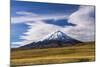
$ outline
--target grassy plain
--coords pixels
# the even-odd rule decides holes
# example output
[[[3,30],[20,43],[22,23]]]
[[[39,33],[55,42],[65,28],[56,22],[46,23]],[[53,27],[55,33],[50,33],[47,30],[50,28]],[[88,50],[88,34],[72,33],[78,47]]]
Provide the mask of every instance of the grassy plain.
[[[71,46],[62,47],[52,48],[36,49],[12,49],[11,52],[11,65],[14,66],[19,66],[28,65],[32,65],[47,64],[52,64],[65,63],[80,62],[88,62],[95,61],[95,43],[93,42],[88,42],[86,43],[81,43]]]

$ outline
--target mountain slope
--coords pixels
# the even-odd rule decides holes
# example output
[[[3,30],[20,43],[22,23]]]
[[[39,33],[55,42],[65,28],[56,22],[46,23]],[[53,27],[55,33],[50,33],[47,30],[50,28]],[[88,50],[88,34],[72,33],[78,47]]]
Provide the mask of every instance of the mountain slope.
[[[60,31],[55,31],[57,32],[54,32],[48,35],[39,41],[38,42],[34,42],[30,44],[24,45],[26,46],[21,46],[21,48],[43,48],[56,47],[61,47],[71,45],[73,45],[77,43],[81,43],[81,41],[75,39],[69,36],[68,36],[64,33]],[[66,45],[65,46],[65,44],[66,44]]]

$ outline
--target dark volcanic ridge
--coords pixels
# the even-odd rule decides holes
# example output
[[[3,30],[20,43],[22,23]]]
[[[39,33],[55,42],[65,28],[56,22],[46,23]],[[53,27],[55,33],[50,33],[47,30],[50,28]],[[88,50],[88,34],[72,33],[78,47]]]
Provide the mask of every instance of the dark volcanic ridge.
[[[33,42],[29,44],[19,47],[20,48],[26,48],[24,49],[29,48],[44,48],[57,47],[61,47],[66,46],[75,45],[77,43],[82,43],[82,42],[71,37],[66,35],[66,34],[60,31],[55,31],[57,32],[54,32],[48,35],[40,41],[36,42]]]

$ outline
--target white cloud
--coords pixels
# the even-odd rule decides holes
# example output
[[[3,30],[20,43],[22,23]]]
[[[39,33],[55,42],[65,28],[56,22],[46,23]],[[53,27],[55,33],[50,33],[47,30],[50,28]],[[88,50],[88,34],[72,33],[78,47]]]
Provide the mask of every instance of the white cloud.
[[[43,18],[44,19],[42,16],[41,21],[39,18],[40,18],[40,17],[33,23],[25,23],[28,24],[30,26],[28,30],[24,34],[28,35],[26,36],[22,36],[19,38],[24,39],[26,40],[22,41],[23,44],[21,45],[24,45],[30,43],[34,41],[37,41],[44,37],[48,34],[57,30],[60,30],[66,33],[67,35],[72,36],[72,37],[82,41],[94,41],[95,30],[94,25],[95,25],[95,21],[94,17],[91,16],[91,15],[94,11],[94,7],[92,6],[80,6],[78,10],[73,13],[68,17],[67,15],[66,18],[68,21],[69,22],[77,25],[75,26],[69,26],[69,27],[67,26],[63,28],[63,27],[58,26],[50,24],[43,23],[45,22],[43,21],[42,20]],[[62,18],[61,14],[60,16],[49,17],[49,16],[44,18],[47,19],[49,18],[49,19],[53,18],[54,20],[54,17],[60,19]],[[29,19],[34,19],[32,18],[27,18],[26,17],[27,21],[31,21]],[[31,20],[33,21],[35,20]]]
[[[62,14],[48,15],[38,15],[31,12],[21,11],[15,13],[21,16],[15,16],[11,17],[11,22],[14,23],[25,23],[31,21],[36,21],[43,20],[47,20],[54,19],[54,20],[66,18],[68,17],[68,15]]]
[[[77,24],[77,26],[68,28],[67,30],[65,27],[65,31],[69,34],[71,35],[69,36],[75,37],[75,38],[80,40],[83,41],[94,41],[95,31],[95,18],[92,16],[90,15],[94,13],[94,7],[92,6],[80,6],[80,8],[75,12],[70,15],[68,21],[74,24]]]
[[[30,16],[37,16],[37,15],[31,12],[23,11],[19,11],[15,13],[19,15]]]
[[[16,48],[20,46],[20,44],[23,44],[23,42],[14,42],[10,43],[14,45],[11,45],[12,48]]]
[[[21,39],[25,39],[25,41],[23,41],[23,44],[27,44],[32,42],[35,41],[39,41],[40,40],[44,37],[50,33],[55,31],[61,29],[61,27],[55,25],[49,24],[44,23],[44,21],[37,21],[34,23],[28,23],[29,26],[30,24],[30,29],[28,29],[28,31],[23,34],[26,34],[28,36],[21,36]]]

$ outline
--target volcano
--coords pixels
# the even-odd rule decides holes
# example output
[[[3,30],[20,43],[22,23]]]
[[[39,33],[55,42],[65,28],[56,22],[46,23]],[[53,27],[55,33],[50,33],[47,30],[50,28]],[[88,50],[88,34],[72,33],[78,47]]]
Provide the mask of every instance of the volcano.
[[[37,42],[33,42],[29,44],[22,46],[20,47],[23,48],[44,48],[57,47],[61,47],[66,46],[75,45],[77,43],[82,43],[82,42],[71,37],[60,31],[55,31],[57,32],[53,32],[49,34],[39,41]]]

